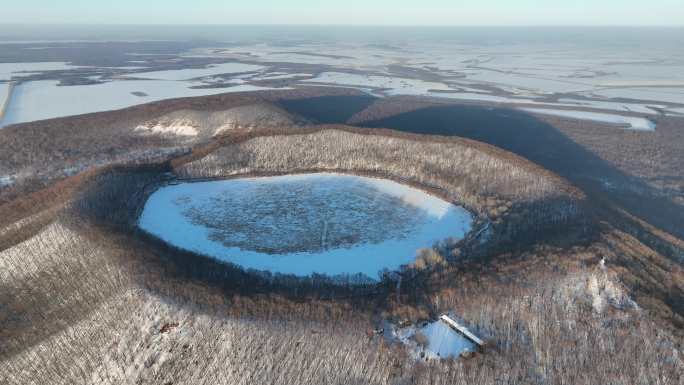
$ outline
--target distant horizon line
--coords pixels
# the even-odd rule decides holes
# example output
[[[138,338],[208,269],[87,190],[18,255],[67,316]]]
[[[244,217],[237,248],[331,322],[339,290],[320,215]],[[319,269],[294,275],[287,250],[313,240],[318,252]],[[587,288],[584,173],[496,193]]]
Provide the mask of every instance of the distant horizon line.
[[[228,23],[224,24],[218,23],[199,24],[195,23],[56,23],[0,22],[0,26],[79,26],[83,27],[90,26],[94,27],[141,26],[176,26],[199,27],[238,27],[242,26],[247,27],[275,27],[279,26],[284,27],[410,27],[433,28],[684,28],[684,24],[582,24],[558,24],[554,25],[546,24],[499,24],[485,25],[451,25],[447,24],[439,25],[415,24],[325,24],[303,23]]]

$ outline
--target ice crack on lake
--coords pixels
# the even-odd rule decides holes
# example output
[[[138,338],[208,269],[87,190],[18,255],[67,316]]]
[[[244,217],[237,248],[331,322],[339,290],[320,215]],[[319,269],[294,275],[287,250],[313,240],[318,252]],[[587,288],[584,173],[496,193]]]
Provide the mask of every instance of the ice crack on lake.
[[[209,238],[226,246],[272,254],[321,251],[338,248],[348,248],[358,244],[378,244],[387,239],[405,239],[413,228],[421,226],[427,219],[428,213],[395,197],[380,191],[360,178],[346,185],[324,184],[318,177],[299,181],[287,181],[277,184],[254,181],[236,181],[222,192],[205,200],[181,205],[183,212],[194,224],[209,229]]]
[[[330,173],[309,174],[187,183],[163,187],[152,195],[146,205],[139,222],[141,228],[176,246],[254,269],[305,276],[314,273],[333,275],[362,273],[373,279],[381,269],[395,269],[414,260],[417,250],[448,238],[460,239],[470,229],[471,217],[467,211],[417,189],[386,180]]]

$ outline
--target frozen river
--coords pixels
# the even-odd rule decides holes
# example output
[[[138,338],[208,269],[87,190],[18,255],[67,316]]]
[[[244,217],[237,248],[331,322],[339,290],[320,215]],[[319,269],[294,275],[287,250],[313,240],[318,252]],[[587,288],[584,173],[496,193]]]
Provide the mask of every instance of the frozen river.
[[[245,268],[301,276],[317,273],[333,276],[362,274],[372,279],[378,278],[378,272],[384,269],[395,270],[414,261],[418,250],[448,238],[460,239],[470,230],[472,219],[466,210],[417,189],[387,180],[329,173],[309,174],[188,183],[163,187],[151,195],[139,220],[139,226],[144,230],[178,247],[239,265]]]

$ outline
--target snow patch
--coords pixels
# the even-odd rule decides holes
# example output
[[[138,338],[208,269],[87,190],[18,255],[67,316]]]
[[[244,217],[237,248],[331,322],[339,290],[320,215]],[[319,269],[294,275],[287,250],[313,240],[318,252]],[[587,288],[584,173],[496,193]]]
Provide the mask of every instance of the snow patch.
[[[462,354],[468,352],[474,352],[478,349],[473,343],[450,327],[444,322],[440,320],[425,323],[421,327],[411,326],[396,329],[392,327],[392,336],[400,341],[407,346],[411,355],[416,359],[436,359],[457,358]]]
[[[591,112],[576,110],[561,110],[538,108],[521,108],[521,110],[532,113],[582,120],[592,121],[611,124],[630,129],[642,131],[654,131],[657,125],[651,120],[644,118],[603,113]]]
[[[591,300],[592,307],[596,313],[603,313],[609,305],[619,309],[638,308],[637,304],[632,300],[626,292],[625,288],[613,279],[611,279],[605,269],[605,262],[603,259],[600,265],[600,271],[594,273],[590,275],[587,281],[586,288]]]
[[[255,127],[289,126],[298,124],[289,113],[268,103],[257,103],[231,108],[227,110],[215,111],[178,110],[155,119],[140,123],[134,130],[151,133],[176,135],[181,136],[201,136],[205,137],[214,136],[236,128]]]
[[[135,128],[135,131],[142,131],[157,134],[165,135],[188,136],[198,136],[198,130],[191,121],[185,120],[176,120],[169,122],[160,122],[156,124],[140,125]]]
[[[5,187],[12,186],[10,185],[14,184],[14,177],[10,175],[6,175],[4,176],[0,176],[0,188]]]

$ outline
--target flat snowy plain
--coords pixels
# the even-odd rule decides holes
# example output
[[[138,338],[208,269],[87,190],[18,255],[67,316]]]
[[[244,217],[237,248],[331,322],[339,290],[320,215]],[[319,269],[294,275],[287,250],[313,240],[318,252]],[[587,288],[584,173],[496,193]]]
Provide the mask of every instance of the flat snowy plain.
[[[0,63],[0,80],[18,79],[33,74],[46,75],[40,80],[25,82],[19,86],[4,125],[41,119],[114,109],[170,98],[269,89],[249,83],[270,80],[280,80],[278,87],[329,85],[356,89],[378,96],[410,95],[506,104],[528,104],[605,110],[619,116],[624,111],[652,115],[660,113],[650,106],[669,112],[684,105],[684,79],[679,61],[663,62],[656,57],[646,60],[638,49],[625,51],[611,45],[598,51],[593,46],[563,47],[536,42],[514,47],[506,45],[416,42],[398,44],[392,49],[350,42],[330,44],[302,42],[296,52],[283,52],[281,45],[251,44],[220,49],[200,49],[187,52],[177,58],[208,57],[232,61],[199,68],[134,72],[143,67],[127,66],[117,68],[128,72],[103,84],[57,87],[59,75],[49,71],[97,70],[97,67],[81,67],[62,62]],[[641,130],[649,130],[652,124],[648,119],[634,120],[628,116],[619,123]],[[605,122],[605,118],[583,114],[573,114],[575,119]],[[191,86],[241,84],[241,87],[192,89]],[[324,71],[309,70],[305,65],[323,65]],[[126,78],[151,79],[144,83],[140,80],[125,81]],[[147,61],[129,61],[142,64]]]
[[[269,88],[246,84],[225,88],[189,88],[199,84],[190,82],[165,80],[139,80],[113,81],[91,85],[67,86],[58,86],[58,81],[46,80],[29,82],[16,86],[11,100],[7,109],[5,118],[0,122],[0,126],[66,116],[118,109],[165,99],[208,95],[233,92],[240,92],[264,90]],[[142,92],[144,96],[135,96],[133,92]]]
[[[70,70],[76,69],[81,67],[70,65],[64,62],[35,62],[31,63],[0,63],[0,80],[8,81],[16,77],[26,76],[31,74],[40,73],[47,71]]]
[[[261,66],[239,63],[222,63],[224,64],[212,65],[205,68],[156,71],[136,73],[130,75],[139,78],[162,80],[173,80],[177,81],[186,80],[222,74],[243,73],[241,72],[259,71],[265,68]]]
[[[372,280],[378,278],[378,272],[384,269],[394,270],[415,260],[417,250],[449,238],[460,239],[471,229],[472,216],[464,209],[417,189],[388,180],[331,173],[318,173],[270,177],[248,178],[179,184],[162,187],[151,195],[139,219],[139,227],[165,241],[178,247],[239,265],[244,268],[301,276],[317,273],[332,276],[363,274]]]
[[[127,76],[136,80],[116,79],[97,84],[65,86],[60,86],[58,80],[44,80],[22,81],[16,86],[5,115],[0,124],[0,128],[12,124],[124,108],[136,105],[173,98],[201,96],[225,93],[268,90],[274,88],[245,84],[239,77],[248,75],[238,75],[231,81],[235,86],[223,88],[191,88],[211,84],[211,75],[239,73],[252,71],[258,72],[266,68],[262,66],[239,63],[223,63],[202,68],[132,73]],[[38,62],[36,63],[0,63],[0,80],[20,79],[32,74],[46,74],[50,71],[76,70],[90,67],[73,66],[63,62]],[[6,96],[7,83],[0,83],[0,106]],[[206,78],[206,81],[190,81],[196,78]],[[138,67],[117,67],[121,69],[135,69]],[[94,81],[100,77],[90,76]]]

